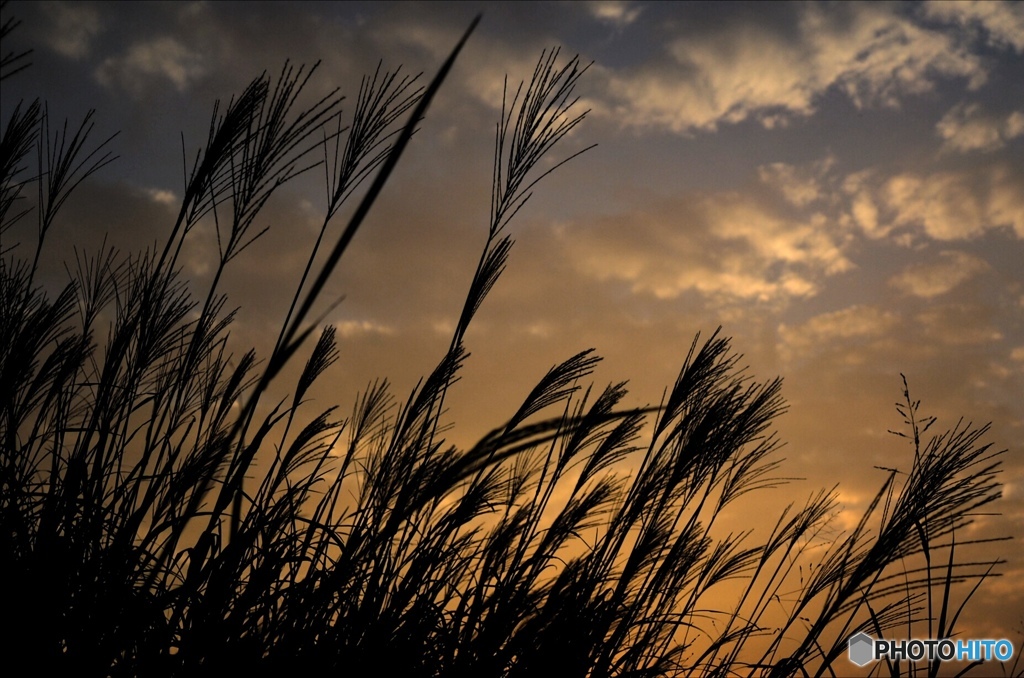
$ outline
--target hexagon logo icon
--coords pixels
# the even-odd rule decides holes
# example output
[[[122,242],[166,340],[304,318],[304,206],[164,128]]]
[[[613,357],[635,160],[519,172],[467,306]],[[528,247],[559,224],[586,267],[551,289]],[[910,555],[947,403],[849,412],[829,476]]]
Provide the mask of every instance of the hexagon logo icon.
[[[850,661],[860,667],[862,667],[874,660],[873,653],[873,639],[864,632],[859,632],[851,637],[848,642],[848,652]]]

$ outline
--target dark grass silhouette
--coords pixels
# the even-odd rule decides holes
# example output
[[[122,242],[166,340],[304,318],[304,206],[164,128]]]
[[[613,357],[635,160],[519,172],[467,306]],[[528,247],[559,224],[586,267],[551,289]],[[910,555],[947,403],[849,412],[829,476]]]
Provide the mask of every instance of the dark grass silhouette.
[[[963,606],[953,606],[952,584],[984,581],[996,564],[961,560],[967,542],[953,539],[977,509],[998,498],[998,454],[981,441],[987,429],[961,425],[928,441],[908,392],[903,412],[914,453],[909,472],[890,475],[857,528],[823,546],[819,538],[837,509],[833,492],[822,491],[782,513],[767,540],[752,544],[749,533],[714,537],[716,517],[742,495],[781,484],[771,421],[784,408],[778,379],[760,383],[745,374],[725,337],[695,340],[662,404],[641,410],[621,407],[626,385],[582,386],[599,358],[585,350],[548,371],[511,416],[468,450],[444,442],[443,402],[465,360],[465,331],[506,265],[513,243],[507,226],[545,174],[540,161],[587,115],[577,111],[573,89],[585,69],[576,58],[558,66],[558,51],[542,55],[533,76],[504,103],[495,141],[491,216],[487,238],[448,352],[401,403],[383,382],[368,386],[347,418],[335,408],[309,413],[303,403],[309,388],[339,358],[334,329],[309,315],[472,29],[472,25],[430,84],[383,71],[363,80],[349,126],[343,127],[338,93],[303,108],[295,103],[314,70],[286,66],[276,81],[262,75],[225,106],[215,106],[207,142],[192,162],[179,214],[162,249],[126,256],[108,247],[70,263],[71,283],[49,296],[37,284],[41,252],[70,191],[112,159],[107,142],[92,145],[90,115],[75,132],[51,129],[44,104],[19,105],[3,130],[0,289],[0,551],[9,628],[4,643],[12,653],[68,675],[181,676],[324,670],[413,676],[829,674],[847,668],[845,639],[857,630],[950,636]],[[315,164],[320,151],[329,182],[324,222],[269,358],[230,355],[227,335],[235,316],[218,290],[223,271],[255,239],[254,220],[278,187]],[[194,299],[177,265],[183,242],[202,219],[216,222],[220,260],[208,291]],[[38,183],[37,239],[30,254],[15,238],[28,183]],[[730,608],[712,607],[718,586],[729,579],[743,583]],[[343,234],[323,254],[329,226],[359,196]],[[772,619],[801,562],[809,567],[780,620]],[[306,359],[296,382],[284,386],[282,369]],[[35,149],[40,172],[25,170]],[[915,667],[888,666],[897,675]]]

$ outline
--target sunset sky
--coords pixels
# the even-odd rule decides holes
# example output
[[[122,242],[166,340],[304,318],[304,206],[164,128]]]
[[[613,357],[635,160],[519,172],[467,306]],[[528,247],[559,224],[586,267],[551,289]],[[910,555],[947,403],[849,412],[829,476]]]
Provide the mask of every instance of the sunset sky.
[[[598,385],[629,379],[633,404],[656,403],[673,380],[697,331],[707,337],[720,325],[757,379],[782,375],[789,411],[777,421],[786,475],[804,478],[756,500],[771,508],[802,499],[819,487],[840,483],[841,524],[851,526],[887,477],[877,466],[909,469],[913,449],[887,430],[900,428],[901,371],[939,432],[963,419],[993,425],[986,440],[1004,449],[1004,497],[967,537],[1011,535],[1016,540],[973,556],[1007,558],[1001,579],[985,582],[964,614],[974,637],[1008,637],[1021,650],[1024,601],[1024,442],[1024,3],[823,4],[525,3],[12,3],[4,10],[23,21],[3,51],[34,48],[30,70],[3,83],[3,121],[20,99],[45,98],[53,119],[77,121],[95,107],[97,140],[121,130],[110,147],[121,157],[85,184],[68,204],[54,236],[57,257],[97,244],[105,231],[124,250],[142,249],[168,236],[182,193],[182,135],[190,155],[205,141],[214,100],[227,100],[263,71],[276,76],[284,63],[322,63],[309,88],[318,95],[340,86],[353,102],[361,76],[382,65],[431,78],[477,12],[484,15],[327,292],[346,299],[328,319],[338,327],[342,360],[329,375],[329,396],[346,411],[371,379],[387,376],[403,395],[443,356],[486,235],[494,132],[506,73],[512,84],[529,77],[543,49],[561,47],[561,63],[575,55],[591,65],[576,89],[587,120],[554,150],[553,160],[599,144],[546,179],[511,226],[516,242],[509,265],[466,337],[471,356],[450,400],[451,440],[463,445],[505,420],[549,367],[590,346],[606,359],[593,377]],[[271,232],[239,258],[228,282],[232,303],[242,307],[231,337],[268,351],[323,215],[322,173],[315,172],[279,193],[261,220]],[[185,255],[185,274],[200,285],[215,264],[215,240],[211,229],[197,234]],[[67,274],[53,261],[54,280]]]

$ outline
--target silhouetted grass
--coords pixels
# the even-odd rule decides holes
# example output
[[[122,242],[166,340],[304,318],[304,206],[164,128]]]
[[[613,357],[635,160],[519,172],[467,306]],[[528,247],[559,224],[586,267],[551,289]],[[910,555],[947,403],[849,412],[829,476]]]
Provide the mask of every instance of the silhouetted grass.
[[[808,550],[836,510],[834,495],[826,490],[785,511],[766,540],[752,544],[747,533],[716,538],[716,520],[734,499],[781,483],[770,424],[783,407],[778,379],[760,383],[745,374],[725,337],[695,340],[661,406],[640,410],[621,407],[626,385],[582,386],[600,358],[585,350],[549,370],[508,419],[466,450],[444,440],[443,403],[465,360],[465,332],[504,268],[513,244],[507,226],[544,174],[539,163],[583,119],[572,90],[585,69],[575,58],[558,67],[556,51],[542,55],[533,77],[505,101],[496,134],[491,215],[487,238],[450,345],[435,369],[401,402],[383,381],[370,385],[347,417],[336,409],[306,413],[307,390],[339,358],[334,329],[308,317],[466,39],[468,31],[431,84],[381,71],[363,81],[350,125],[343,128],[337,92],[304,109],[295,103],[314,70],[286,66],[276,82],[262,75],[225,106],[215,106],[207,142],[192,162],[180,210],[162,250],[128,255],[106,248],[71,263],[72,282],[52,296],[37,284],[40,253],[69,191],[111,159],[106,142],[90,147],[89,115],[77,132],[53,131],[39,102],[16,108],[3,134],[0,287],[0,545],[10,648],[39,666],[70,675],[216,675],[257,670],[294,674],[329,669],[352,675],[461,676],[522,675],[822,674],[844,665],[845,639],[860,628],[880,634],[928,623],[928,637],[950,634],[961,610],[951,608],[951,584],[988,577],[993,564],[954,559],[953,535],[999,494],[997,454],[980,441],[987,429],[960,425],[925,444],[909,393],[904,411],[914,448],[914,464],[906,475],[891,474],[860,524],[821,553]],[[322,149],[329,196],[324,221],[270,357],[230,354],[227,335],[235,315],[218,289],[224,271],[263,232],[253,232],[256,217],[281,185],[315,165]],[[194,299],[177,265],[184,242],[203,219],[214,221],[219,261],[204,297]],[[10,239],[28,180],[39,182],[37,243],[30,256]],[[363,181],[374,177],[316,275],[313,267],[330,226]],[[783,621],[769,625],[769,606],[793,580],[793,568],[812,557],[815,561]],[[731,609],[708,607],[725,580],[744,583]],[[309,351],[296,383],[282,387],[282,367]],[[39,173],[25,180],[32,149],[38,149]]]

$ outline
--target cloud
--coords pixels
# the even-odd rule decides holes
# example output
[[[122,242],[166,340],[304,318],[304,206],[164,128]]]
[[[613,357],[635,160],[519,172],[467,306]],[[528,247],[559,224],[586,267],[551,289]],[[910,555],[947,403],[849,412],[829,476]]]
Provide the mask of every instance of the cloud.
[[[111,87],[117,85],[138,94],[153,80],[167,80],[180,92],[184,91],[187,87],[207,72],[201,56],[172,37],[160,37],[149,41],[135,43],[122,56],[105,59],[95,72],[96,79],[105,86]]]
[[[957,24],[963,27],[983,28],[987,35],[987,42],[996,47],[1010,47],[1019,53],[1024,52],[1024,7],[1018,2],[1005,2],[990,0],[981,1],[939,2],[934,0],[925,4],[925,14],[931,18]]]
[[[1020,111],[1014,111],[1008,116],[1004,122],[1003,131],[1004,138],[1009,139],[1024,135],[1024,112]]]
[[[499,39],[483,41],[479,33],[467,43],[462,57],[446,83],[445,88],[456,86],[464,88],[475,101],[494,111],[500,111],[504,100],[506,105],[515,94],[520,80],[528,82],[537,65],[539,52],[550,45],[542,40],[513,43]],[[370,31],[375,48],[389,55],[399,55],[413,63],[423,63],[425,58],[440,63],[449,56],[451,49],[459,40],[466,27],[458,23],[438,21],[436,17],[403,14],[390,23],[377,27]],[[475,124],[476,113],[461,112],[457,130]],[[432,106],[435,116],[438,107],[457,105],[450,97],[440,97]],[[555,65],[562,66],[571,58],[572,53],[563,52]]]
[[[930,344],[939,343],[954,347],[960,347],[990,343],[1003,339],[1003,334],[997,327],[993,326],[987,309],[980,305],[946,304],[928,308],[915,316],[915,321]]]
[[[52,26],[45,36],[48,45],[59,54],[75,59],[80,59],[89,55],[93,39],[103,30],[99,14],[95,7],[85,4],[62,2],[44,4],[45,12],[52,22]]]
[[[798,5],[796,27],[788,34],[751,21],[678,38],[668,45],[666,63],[638,72],[612,74],[609,85],[616,102],[608,112],[628,126],[665,128],[681,134],[695,129],[714,130],[720,123],[756,118],[768,127],[783,123],[791,116],[808,116],[815,111],[817,98],[832,87],[846,93],[857,107],[898,106],[903,97],[931,90],[940,78],[966,78],[971,89],[981,86],[987,76],[980,59],[961,46],[949,35],[922,27],[888,7],[860,4],[826,10],[815,5]]]
[[[880,223],[879,214],[879,206],[874,183],[874,173],[869,169],[846,176],[842,184],[842,190],[849,198],[849,207],[846,219],[861,229],[869,238],[881,238],[888,234],[889,229]]]
[[[859,227],[866,236],[875,239],[892,236],[896,230],[905,230],[904,235],[918,231],[935,240],[950,241],[976,238],[989,230],[1007,228],[1024,240],[1024,180],[1004,166],[998,165],[978,171],[943,171],[926,174],[905,172],[884,178],[873,172],[867,171],[849,175],[843,182],[843,190],[849,198],[848,211],[843,220]]]
[[[177,204],[179,199],[175,193],[166,189],[150,188],[143,191],[155,202],[165,205],[174,206]]]
[[[1000,149],[1010,140],[1024,134],[1024,112],[1014,111],[1003,118],[985,113],[979,105],[960,103],[947,112],[936,126],[936,132],[944,141],[942,148],[959,152],[980,151],[988,152]]]
[[[659,299],[673,299],[689,291],[724,301],[752,301],[784,303],[792,299],[817,295],[822,279],[854,268],[844,252],[846,241],[838,223],[819,212],[793,215],[790,204],[808,205],[818,195],[817,180],[807,169],[778,164],[761,168],[762,186],[757,190],[687,196],[635,215],[608,217],[594,225],[563,228],[561,236],[570,257],[579,271],[600,280],[627,282],[633,293],[651,295]]]
[[[642,11],[642,7],[629,2],[611,1],[588,2],[587,8],[591,15],[600,21],[621,27],[631,24],[638,18]]]
[[[1020,238],[1024,238],[1024,198],[1019,181],[1014,180],[1006,171],[993,170],[980,176],[980,182],[963,173],[943,172],[923,176],[909,173],[899,175],[889,180],[884,189],[886,202],[895,212],[894,224],[898,225],[919,224],[930,237],[940,240],[968,239],[979,235],[985,230],[1005,226],[1011,227]]]
[[[835,158],[830,156],[823,160],[807,167],[799,168],[795,166],[783,163],[774,163],[758,168],[758,175],[761,182],[770,186],[781,192],[787,202],[797,207],[804,207],[822,198],[823,190],[821,179],[835,163]]]
[[[989,265],[982,259],[964,252],[956,251],[944,251],[940,253],[941,261],[933,264],[919,264],[908,267],[900,274],[890,279],[889,284],[905,294],[926,298],[932,298],[945,294],[976,275],[990,269]]]
[[[900,319],[897,314],[868,305],[855,305],[839,310],[820,314],[799,325],[780,324],[778,330],[780,344],[779,353],[783,360],[789,361],[821,351],[823,347],[847,347],[877,340],[892,334]],[[864,359],[862,354],[853,351],[847,351],[845,361],[849,363],[861,363]]]
[[[390,336],[395,334],[395,328],[372,320],[364,319],[362,320],[346,320],[336,323],[337,331],[341,338],[348,339],[365,335],[381,335]]]
[[[794,271],[776,272],[743,242],[726,243],[712,235],[708,224],[686,224],[664,214],[605,219],[599,226],[582,231],[576,229],[562,241],[580,272],[597,280],[626,282],[633,294],[647,294],[659,299],[675,299],[689,290],[717,298],[767,301],[784,297],[813,295],[817,288],[813,281]],[[615,231],[630,232],[636,239],[619,237]]]
[[[978,195],[972,190],[963,176],[948,171],[925,176],[909,173],[901,174],[890,179],[884,187],[884,199],[896,213],[895,225],[920,224],[931,237],[941,240],[950,240],[970,238],[979,235],[985,228],[985,209]]]

